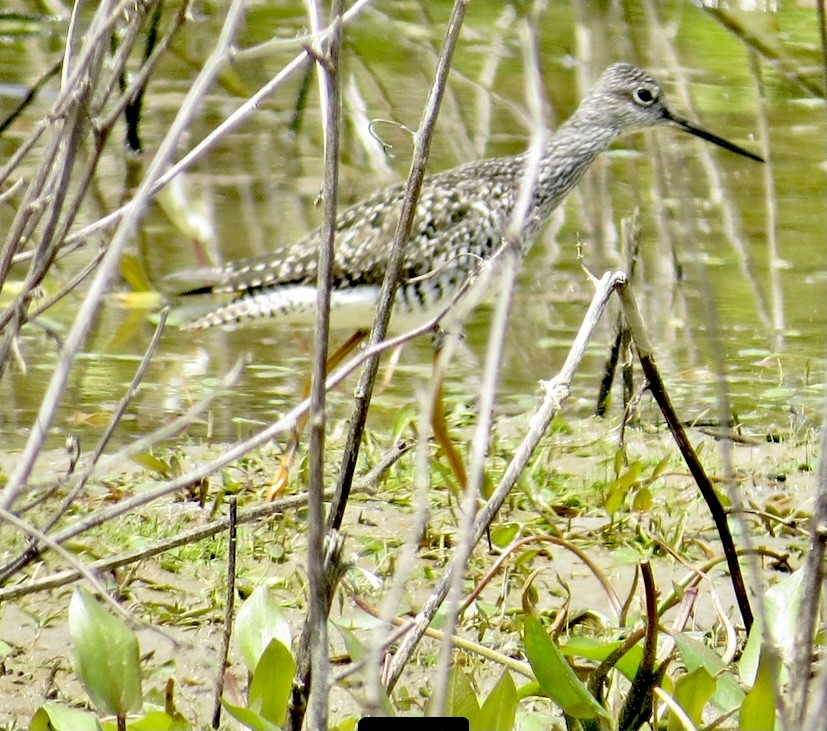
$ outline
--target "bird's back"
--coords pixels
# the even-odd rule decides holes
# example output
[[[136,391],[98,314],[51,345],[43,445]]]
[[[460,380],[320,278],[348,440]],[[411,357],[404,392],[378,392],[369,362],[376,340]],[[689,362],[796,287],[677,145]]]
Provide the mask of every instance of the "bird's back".
[[[411,315],[430,313],[450,296],[477,267],[497,249],[514,202],[524,156],[514,156],[473,161],[424,179],[408,244],[405,249],[397,307]],[[310,321],[313,309],[321,231],[317,229],[274,254],[242,260],[198,275],[209,283],[197,292],[234,293],[237,298],[189,325],[195,329],[262,316],[275,316],[294,321]],[[378,293],[388,267],[389,256],[404,199],[405,185],[398,182],[343,210],[338,216],[332,270],[333,282],[332,318],[335,325],[370,327]],[[358,308],[359,312],[342,313],[337,324],[337,308]]]

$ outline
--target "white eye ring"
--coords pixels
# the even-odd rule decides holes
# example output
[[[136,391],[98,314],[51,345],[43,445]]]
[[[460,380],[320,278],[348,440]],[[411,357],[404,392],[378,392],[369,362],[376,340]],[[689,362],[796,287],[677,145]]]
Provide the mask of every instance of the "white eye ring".
[[[657,100],[657,93],[648,87],[641,87],[632,92],[633,100],[640,105],[646,107],[653,105]]]

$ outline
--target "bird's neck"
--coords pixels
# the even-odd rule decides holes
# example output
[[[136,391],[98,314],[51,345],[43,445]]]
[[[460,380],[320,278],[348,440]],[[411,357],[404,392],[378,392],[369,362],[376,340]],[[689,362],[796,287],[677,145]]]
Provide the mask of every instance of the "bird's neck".
[[[538,212],[547,215],[557,207],[576,184],[598,155],[609,147],[617,136],[611,128],[584,124],[583,120],[573,117],[559,128],[546,143],[540,163],[536,195],[537,205],[548,210]]]

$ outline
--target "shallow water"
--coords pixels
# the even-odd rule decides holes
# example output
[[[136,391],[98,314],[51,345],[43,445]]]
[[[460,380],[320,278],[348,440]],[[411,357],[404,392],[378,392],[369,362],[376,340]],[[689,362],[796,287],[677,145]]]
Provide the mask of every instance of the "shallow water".
[[[612,61],[629,60],[646,67],[664,83],[671,108],[740,145],[762,152],[759,129],[763,119],[769,134],[768,165],[762,166],[667,129],[628,138],[601,158],[539,239],[523,268],[507,340],[498,408],[504,414],[531,408],[539,379],[552,377],[562,363],[593,291],[577,260],[578,243],[594,273],[619,264],[620,220],[640,207],[641,255],[635,290],[673,398],[685,419],[716,418],[715,341],[722,343],[733,410],[750,429],[760,433],[819,423],[823,388],[825,315],[824,110],[821,103],[766,58],[750,59],[750,50],[710,14],[690,3],[666,2],[656,12],[645,2],[597,4],[553,2],[538,27],[550,127],[567,116],[591,81]],[[298,133],[289,132],[302,85],[298,75],[186,175],[186,195],[203,213],[209,235],[199,243],[174,225],[159,205],[146,218],[132,253],[143,260],[146,276],[155,287],[170,293],[175,273],[215,261],[272,251],[318,226],[322,160],[316,83],[311,79]],[[367,119],[384,119],[416,128],[451,3],[383,2],[365,12],[346,30],[345,99],[340,203],[344,205],[406,175],[411,152],[408,137],[389,123],[375,130],[393,149],[389,158],[365,132]],[[114,436],[121,443],[164,423],[209,389],[241,357],[250,357],[245,375],[205,421],[188,430],[192,438],[232,439],[281,413],[298,399],[313,337],[308,329],[275,326],[231,332],[184,333],[168,326],[137,400]],[[480,156],[511,154],[524,150],[528,134],[518,21],[493,0],[471,4],[430,156],[434,172]],[[73,433],[90,449],[130,380],[151,336],[158,301],[145,305],[119,282],[101,311],[62,403],[51,446]],[[0,433],[5,449],[18,449],[27,435],[56,360],[55,340],[30,324],[19,341],[20,361],[0,381]],[[201,14],[182,34],[148,92],[142,130],[148,154],[166,131],[195,72],[212,47],[222,18]],[[0,16],[0,118],[18,103],[22,89],[60,57],[64,21],[16,23]],[[784,2],[776,10],[742,13],[736,18],[783,55],[783,61],[819,85],[815,10]],[[294,42],[254,61],[240,60],[210,96],[185,143],[197,141],[298,52]],[[389,423],[430,375],[430,346],[426,339],[405,348],[393,377],[377,401],[373,424]],[[450,374],[447,387],[455,403],[473,408],[491,312],[482,306],[467,324],[465,346]],[[289,40],[304,29],[305,19],[292,3],[251,7],[239,47],[250,46],[274,35]],[[87,222],[116,207],[126,194],[126,164],[115,144],[100,168],[83,220]],[[611,327],[607,324],[585,361],[570,407],[583,415],[592,411]],[[46,108],[55,90],[47,85],[38,103],[0,138],[0,156],[7,157]],[[71,325],[82,290],[48,312],[48,325],[59,337]],[[92,245],[63,261],[48,289],[56,289],[93,254]],[[332,398],[337,414],[343,415],[353,379]],[[26,272],[20,266],[0,297],[2,306]],[[7,230],[13,211],[0,206],[0,230]]]

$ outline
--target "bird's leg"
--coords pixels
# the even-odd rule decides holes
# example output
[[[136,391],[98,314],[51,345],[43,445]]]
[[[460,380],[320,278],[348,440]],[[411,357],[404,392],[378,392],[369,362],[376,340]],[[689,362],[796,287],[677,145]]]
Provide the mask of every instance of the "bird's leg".
[[[441,348],[437,346],[434,359],[434,376],[437,380],[431,412],[431,424],[434,437],[444,454],[461,490],[464,491],[467,485],[467,475],[464,462],[449,435],[444,408],[444,380],[438,364]]]
[[[400,344],[393,349],[387,360],[387,367],[385,370],[381,383],[381,387],[377,393],[377,394],[381,394],[390,384],[397,367],[404,345],[405,344]]]
[[[281,458],[275,478],[268,488],[265,498],[267,502],[273,501],[283,492],[289,479],[289,475],[299,444],[300,436],[309,415],[305,414],[297,419],[284,453]],[[358,330],[329,356],[326,363],[326,374],[334,369],[364,340],[368,333],[363,330]],[[308,376],[302,389],[301,400],[307,399],[310,393],[311,383],[310,377]]]

